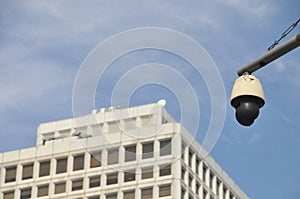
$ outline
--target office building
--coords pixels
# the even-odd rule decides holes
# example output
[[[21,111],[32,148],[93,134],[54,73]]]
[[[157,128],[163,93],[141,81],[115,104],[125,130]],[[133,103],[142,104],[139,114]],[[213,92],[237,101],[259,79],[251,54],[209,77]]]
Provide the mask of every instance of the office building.
[[[37,131],[36,146],[9,152],[0,153],[0,198],[5,199],[49,198],[54,199],[60,198],[81,199],[145,199],[149,198],[178,199],[247,199],[248,197],[209,155],[203,157],[204,152],[201,146],[194,138],[181,124],[176,122],[160,103],[154,103],[135,107],[121,109],[112,107],[105,109],[93,110],[91,114],[80,117],[40,124]]]

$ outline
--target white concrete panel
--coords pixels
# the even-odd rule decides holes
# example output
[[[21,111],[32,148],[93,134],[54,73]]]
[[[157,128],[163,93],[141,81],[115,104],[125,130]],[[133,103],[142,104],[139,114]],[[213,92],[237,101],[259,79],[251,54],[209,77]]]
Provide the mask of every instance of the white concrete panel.
[[[53,143],[49,143],[51,144],[45,144],[47,145],[37,147],[37,151],[36,153],[37,157],[46,156],[51,156],[49,155],[53,154]]]
[[[19,159],[19,152],[21,151],[17,150],[16,151],[12,151],[4,153],[3,152],[3,157],[2,157],[4,165],[7,161],[8,162],[18,161]]]
[[[20,159],[31,159],[36,157],[36,147],[31,147],[33,148],[28,148],[20,150]]]

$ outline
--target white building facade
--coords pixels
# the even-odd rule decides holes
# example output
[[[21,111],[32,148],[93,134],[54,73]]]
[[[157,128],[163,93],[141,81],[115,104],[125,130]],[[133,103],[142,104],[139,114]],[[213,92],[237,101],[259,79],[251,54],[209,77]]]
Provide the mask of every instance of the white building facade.
[[[38,129],[36,147],[22,149],[15,151],[0,153],[0,198],[5,199],[49,198],[92,199],[145,199],[149,198],[178,199],[247,199],[248,197],[209,155],[203,157],[204,151],[194,137],[170,116],[161,104],[149,104],[125,109],[109,108],[98,111],[94,110],[91,114],[85,116],[52,122],[41,124]]]

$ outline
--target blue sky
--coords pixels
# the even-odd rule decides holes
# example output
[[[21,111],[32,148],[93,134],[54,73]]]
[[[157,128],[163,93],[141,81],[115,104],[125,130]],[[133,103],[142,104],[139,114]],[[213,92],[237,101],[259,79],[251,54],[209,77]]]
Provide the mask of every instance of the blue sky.
[[[159,27],[173,29],[191,37],[204,47],[217,66],[223,79],[227,98],[227,112],[222,133],[211,154],[224,169],[251,198],[297,198],[300,193],[299,177],[300,155],[299,112],[300,66],[300,48],[293,51],[254,74],[261,79],[265,93],[266,103],[254,125],[249,128],[242,127],[235,121],[234,112],[229,102],[233,81],[237,78],[236,70],[266,52],[267,48],[290,25],[300,17],[299,10],[300,2],[296,0],[266,0],[240,1],[236,0],[220,1],[214,0],[210,1],[192,0],[184,2],[168,1],[91,1],[87,2],[65,0],[55,1],[18,1],[0,0],[0,88],[1,92],[0,105],[0,152],[35,146],[36,130],[39,123],[72,117],[72,93],[76,75],[84,59],[96,45],[115,34],[134,28],[151,27]],[[123,57],[112,65],[112,68],[98,86],[95,100],[98,108],[109,105],[110,90],[121,75],[133,65],[155,62],[172,66],[186,76],[197,91],[200,101],[201,118],[199,131],[206,132],[210,115],[209,94],[203,80],[184,67],[188,64],[177,57],[164,52],[148,50]],[[130,105],[154,102],[162,97],[168,100],[167,108],[175,117],[180,119],[179,103],[175,95],[166,88],[151,85],[139,88],[130,100]],[[300,32],[300,25],[286,39]],[[202,133],[198,139],[202,139]]]

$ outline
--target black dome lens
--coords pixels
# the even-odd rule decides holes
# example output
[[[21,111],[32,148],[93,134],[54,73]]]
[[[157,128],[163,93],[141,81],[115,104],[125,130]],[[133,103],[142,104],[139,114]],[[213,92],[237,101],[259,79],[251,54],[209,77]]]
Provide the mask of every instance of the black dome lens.
[[[245,126],[250,126],[258,116],[259,114],[259,105],[253,101],[249,100],[243,100],[245,101],[241,101],[239,106],[236,109],[236,118],[239,123]]]

